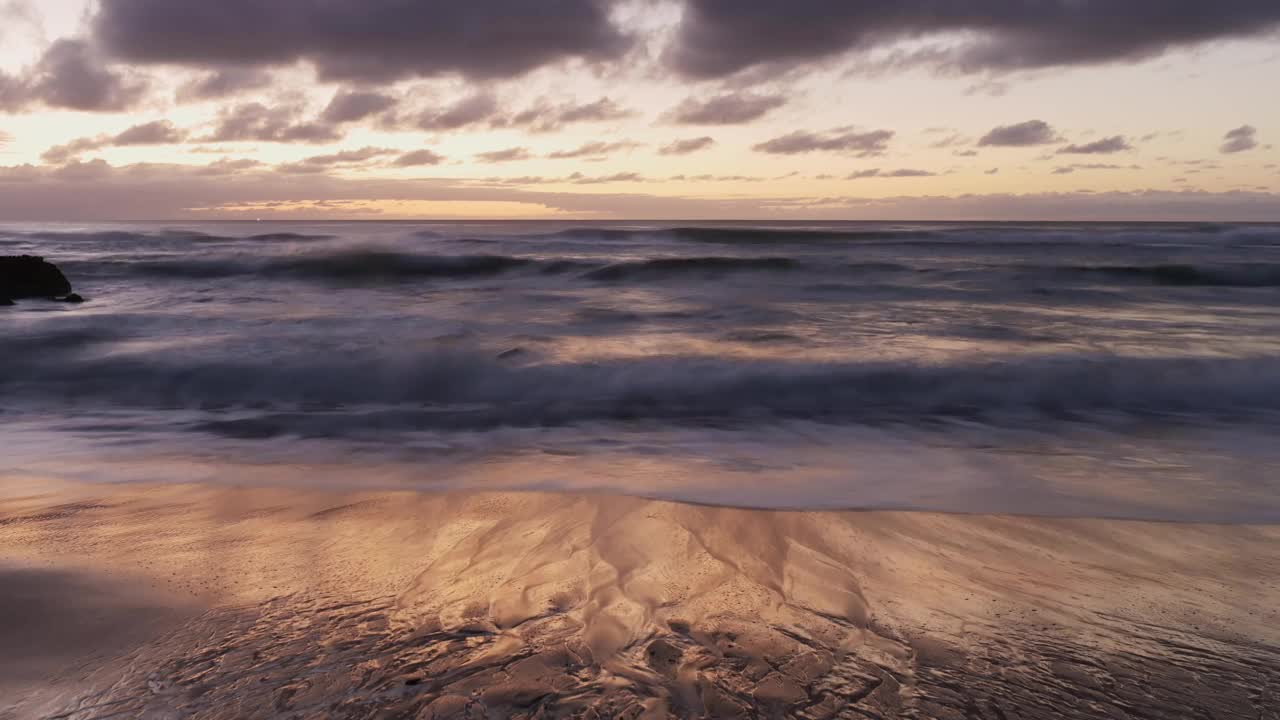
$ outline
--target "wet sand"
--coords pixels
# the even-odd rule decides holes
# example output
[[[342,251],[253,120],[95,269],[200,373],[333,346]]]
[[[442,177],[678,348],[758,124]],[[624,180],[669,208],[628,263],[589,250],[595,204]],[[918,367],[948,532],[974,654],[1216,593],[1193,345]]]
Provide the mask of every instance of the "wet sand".
[[[0,485],[0,718],[696,718],[1280,718],[1280,527],[878,512],[774,512],[718,508],[621,497],[520,494],[337,493],[291,489],[166,485],[96,486],[7,477]]]

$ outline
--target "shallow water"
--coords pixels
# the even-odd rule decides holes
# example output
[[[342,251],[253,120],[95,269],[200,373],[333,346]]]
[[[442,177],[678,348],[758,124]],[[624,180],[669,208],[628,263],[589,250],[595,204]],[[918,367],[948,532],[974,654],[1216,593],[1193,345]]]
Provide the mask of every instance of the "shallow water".
[[[0,254],[38,253],[57,263],[90,303],[76,307],[30,300],[0,311],[0,471],[98,480],[189,480],[371,487],[538,489],[615,492],[720,504],[771,507],[895,508],[1236,522],[1280,521],[1280,235],[1280,226],[1140,224],[569,225],[546,223],[242,223],[170,225],[12,225],[0,228]]]

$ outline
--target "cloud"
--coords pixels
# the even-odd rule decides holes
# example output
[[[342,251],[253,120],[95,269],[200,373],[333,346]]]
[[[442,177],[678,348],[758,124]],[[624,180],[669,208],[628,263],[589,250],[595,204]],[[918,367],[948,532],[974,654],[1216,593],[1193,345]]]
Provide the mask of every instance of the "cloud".
[[[51,108],[91,112],[117,112],[127,110],[139,102],[146,94],[148,87],[144,81],[107,67],[87,42],[77,39],[60,39],[51,44],[34,66],[16,77],[0,73],[0,111],[14,112],[23,110],[34,103]]]
[[[688,0],[672,46],[666,54],[666,63],[681,75],[702,79],[725,77],[751,69],[777,71],[846,55],[897,50],[902,62],[922,63],[953,73],[1003,72],[1052,67],[1142,60],[1176,49],[1222,39],[1256,37],[1280,27],[1280,5],[1271,0],[1233,0],[1217,4],[1196,0],[1128,0],[1124,2],[977,0],[946,2],[931,0],[808,0],[786,3],[769,0]],[[902,50],[903,41],[911,41],[914,49]]]
[[[324,143],[341,139],[342,135],[334,126],[315,122],[304,122],[300,120],[302,108],[292,105],[283,105],[271,107],[257,102],[238,105],[221,109],[213,132],[207,137],[201,138],[201,142],[237,142],[250,141]]]
[[[277,169],[282,172],[291,173],[321,173],[335,167],[351,166],[360,165],[384,156],[397,154],[398,151],[387,148],[365,147],[360,149],[341,151],[335,153],[312,156],[294,163],[280,164]]]
[[[609,98],[605,97],[591,103],[576,105],[571,105],[560,108],[557,120],[562,124],[568,124],[580,122],[602,122],[629,117],[632,113],[622,108]]]
[[[526,109],[515,112],[504,112],[498,98],[489,91],[481,91],[443,107],[431,108],[421,112],[408,121],[409,126],[432,131],[456,130],[481,125],[496,129],[523,129],[537,133],[553,132],[575,123],[606,122],[635,115],[606,96],[590,102],[569,102],[555,103],[542,98]]]
[[[244,158],[237,159],[231,158],[222,158],[202,168],[198,168],[195,172],[200,175],[210,176],[227,175],[263,167],[264,163],[256,159]]]
[[[1256,136],[1258,132],[1254,126],[1245,125],[1229,131],[1224,135],[1224,141],[1220,148],[1220,153],[1229,154],[1243,152],[1256,148],[1258,144]]]
[[[0,71],[0,112],[15,112],[24,108],[31,100],[29,90],[23,78],[12,76]]]
[[[63,164],[84,153],[108,147],[176,144],[184,141],[189,134],[166,120],[159,120],[130,127],[118,134],[76,139],[65,144],[52,147],[41,155],[43,161],[53,164]]]
[[[968,144],[973,141],[964,135],[957,133],[951,133],[946,137],[929,144],[929,147],[935,149],[946,149]]]
[[[1071,144],[1058,150],[1058,154],[1109,154],[1133,150],[1132,146],[1124,136],[1114,136],[1083,144]]]
[[[295,217],[339,217],[370,210],[370,203],[467,201],[517,203],[515,213],[555,212],[616,218],[797,219],[822,220],[910,217],[925,220],[1071,220],[1280,221],[1280,194],[1244,191],[1226,192],[1143,190],[1127,192],[931,195],[885,197],[815,196],[714,198],[609,192],[544,192],[478,182],[431,178],[340,177],[325,174],[287,175],[265,169],[254,171],[209,170],[209,166],[150,164],[113,167],[99,160],[67,167],[0,166],[0,217],[9,222],[50,220],[77,221],[123,220],[136,221],[156,218],[230,218],[270,214]],[[430,216],[433,210],[410,211],[406,216]],[[383,217],[397,217],[393,208]]]
[[[1087,163],[1085,164],[1077,164],[1057,167],[1053,170],[1053,174],[1070,174],[1078,170],[1137,170],[1142,168],[1136,165],[1124,165],[1101,163]]]
[[[198,67],[287,65],[300,61],[312,63],[324,80],[389,81],[414,76],[460,75],[485,79],[514,77],[546,65],[575,58],[591,62],[617,59],[632,43],[610,20],[611,2],[604,0],[557,0],[548,3],[523,0],[489,0],[485,2],[408,2],[397,0],[103,0],[91,23],[93,37],[114,56],[136,64],[178,64]]]
[[[231,67],[214,71],[181,85],[176,94],[176,99],[180,102],[193,102],[220,99],[246,92],[263,88],[271,84],[272,78],[269,73],[249,68]]]
[[[587,184],[601,184],[623,182],[646,182],[649,180],[637,172],[622,172],[605,176],[585,176],[580,173],[575,173],[567,179],[574,184],[586,185]]]
[[[711,147],[715,144],[715,140],[709,136],[703,136],[701,137],[679,140],[677,140],[658,149],[658,153],[665,156],[688,155]]]
[[[535,132],[554,132],[570,124],[607,122],[631,117],[635,114],[606,96],[588,103],[568,103],[554,104],[544,100],[525,110],[509,116],[499,116],[492,119],[491,126],[498,128],[523,127]]]
[[[505,149],[475,154],[475,157],[483,162],[490,163],[495,163],[517,161],[531,159],[533,156],[526,147],[514,147]]]
[[[343,90],[335,94],[326,108],[321,114],[321,120],[333,124],[341,124],[359,121],[387,110],[396,104],[395,98],[378,92]]]
[[[108,145],[110,140],[103,138],[78,138],[61,145],[51,147],[40,156],[43,161],[50,164],[63,164],[84,153],[99,149]]]
[[[460,128],[493,118],[499,109],[498,100],[490,93],[479,93],[463,99],[446,108],[429,110],[418,117],[416,123],[419,128],[430,130],[451,130]]]
[[[1050,125],[1040,120],[1033,120],[1006,126],[998,126],[979,139],[978,143],[979,147],[1023,147],[1043,145],[1058,142],[1060,139],[1057,133]]]
[[[327,166],[362,163],[375,158],[395,154],[399,151],[387,148],[365,147],[360,149],[343,151],[309,157],[302,161],[307,164]]]
[[[114,137],[113,144],[118,146],[139,145],[174,144],[182,142],[187,136],[187,132],[175,126],[167,120],[161,120],[133,126],[127,129]]]
[[[604,157],[613,152],[623,150],[631,150],[641,145],[631,141],[606,142],[600,141],[585,143],[575,149],[552,152],[546,157],[553,159],[598,158]]]
[[[786,104],[787,99],[779,95],[760,95],[748,93],[727,93],[703,99],[697,98],[688,98],[666,115],[670,121],[678,124],[697,125],[728,125],[748,123],[763,117],[772,111]]]
[[[444,157],[430,150],[422,149],[421,150],[413,151],[406,153],[397,158],[393,163],[396,167],[416,167],[430,165],[437,165],[444,161]]]
[[[798,131],[752,146],[755,151],[776,154],[800,154],[814,152],[834,152],[851,154],[860,157],[872,157],[885,153],[888,143],[896,134],[891,130],[856,131],[846,127],[823,133]]]
[[[869,169],[871,170],[856,171],[848,175],[846,179],[889,178],[899,178],[932,177],[937,175],[937,173],[925,170],[913,169],[901,169],[886,171],[879,169]]]

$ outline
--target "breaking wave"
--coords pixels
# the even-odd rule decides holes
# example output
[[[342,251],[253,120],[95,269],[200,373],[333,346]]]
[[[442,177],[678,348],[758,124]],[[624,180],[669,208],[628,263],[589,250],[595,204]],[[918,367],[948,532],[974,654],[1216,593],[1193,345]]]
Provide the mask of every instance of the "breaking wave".
[[[1004,425],[1088,419],[1098,414],[1171,419],[1227,419],[1280,412],[1280,358],[1196,359],[1096,357],[1049,357],[982,364],[938,365],[740,361],[685,358],[651,358],[593,363],[512,364],[491,356],[458,351],[396,357],[326,356],[213,361],[133,356],[66,356],[56,364],[34,360],[9,363],[0,374],[0,388],[7,397],[46,401],[94,399],[122,407],[215,409],[256,408],[300,418],[318,413],[330,417],[377,408],[409,427],[448,429],[556,425],[595,420],[640,421],[753,422],[799,419],[833,423],[926,423],[958,419]]]
[[[503,255],[425,255],[382,250],[345,250],[331,253],[264,257],[193,259],[159,256],[127,261],[72,262],[67,266],[88,272],[105,269],[115,272],[162,278],[226,278],[242,276],[344,282],[407,281],[417,279],[463,279],[488,277],[519,270],[535,271],[544,274],[578,273],[593,281],[651,280],[688,275],[719,275],[736,272],[786,271],[800,267],[800,262],[789,258],[715,257],[661,258],[615,263],[568,258],[537,258]]]
[[[801,264],[792,258],[780,257],[689,257],[685,258],[663,258],[612,264],[587,273],[589,279],[608,281],[642,278],[659,278],[685,274],[698,274],[703,275],[747,271],[783,271],[795,269]]]

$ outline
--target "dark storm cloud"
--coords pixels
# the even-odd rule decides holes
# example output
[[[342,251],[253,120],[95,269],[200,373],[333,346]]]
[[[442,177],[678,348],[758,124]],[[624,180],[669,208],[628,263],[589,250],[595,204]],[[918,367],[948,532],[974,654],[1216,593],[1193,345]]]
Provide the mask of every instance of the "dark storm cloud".
[[[707,98],[688,98],[668,113],[669,120],[674,123],[693,125],[721,125],[744,124],[761,118],[776,109],[786,104],[787,99],[779,95],[760,95],[749,93],[728,93]]]
[[[846,127],[823,133],[816,133],[805,131],[798,131],[752,146],[756,151],[774,154],[801,154],[813,152],[834,152],[851,154],[860,157],[873,157],[884,153],[890,140],[894,137],[895,132],[888,130],[856,131]]]
[[[148,88],[146,83],[107,66],[87,42],[76,39],[60,39],[51,44],[34,66],[16,77],[0,73],[0,111],[20,111],[34,104],[60,109],[95,112],[116,112],[129,109],[143,98]]]
[[[709,136],[678,140],[659,148],[658,153],[665,156],[688,155],[711,147],[715,144],[715,140]]]
[[[937,173],[925,170],[913,169],[901,169],[893,170],[869,169],[871,170],[857,171],[851,174],[845,179],[892,178],[932,177],[937,175]]]
[[[1225,154],[1239,153],[1256,148],[1258,144],[1256,137],[1258,131],[1253,126],[1245,125],[1229,131],[1224,135],[1224,141],[1220,148],[1221,152]]]
[[[1255,37],[1280,28],[1280,4],[1272,0],[1075,0],[975,0],[943,2],[936,0],[797,0],[783,3],[772,0],[688,0],[676,38],[667,56],[668,63],[682,75],[699,78],[722,77],[755,67],[786,68],[849,53],[881,49],[903,40],[931,39],[945,35],[962,40],[927,48],[907,58],[953,72],[994,72],[1136,60],[1156,56],[1168,50],[1226,38]]]
[[[321,123],[301,121],[301,107],[285,105],[270,107],[261,103],[249,103],[221,109],[214,130],[208,137],[202,138],[201,142],[231,142],[254,141],[321,143],[334,141],[341,138],[341,133],[333,126]]]
[[[393,165],[403,168],[408,167],[416,167],[439,164],[445,160],[444,157],[430,150],[424,149],[413,151],[403,154],[394,161]]]
[[[101,0],[91,27],[95,38],[115,56],[137,64],[230,65],[284,65],[299,61],[313,62],[322,78],[377,81],[455,73],[477,78],[507,78],[565,59],[580,58],[590,61],[615,59],[629,48],[631,41],[610,22],[611,3],[606,0],[489,0],[485,2],[408,2],[401,0]]]
[[[1058,142],[1060,138],[1055,130],[1042,120],[1033,120],[1006,126],[1000,126],[991,130],[979,140],[978,145],[984,147],[1024,147],[1044,145]]]
[[[378,92],[344,90],[337,92],[321,115],[323,121],[334,124],[356,122],[388,110],[396,104],[395,98]]]
[[[614,152],[624,150],[633,150],[641,145],[632,141],[624,141],[610,142],[596,141],[584,144],[574,149],[552,152],[546,157],[553,159],[602,158]]]
[[[184,141],[188,135],[186,131],[178,128],[168,121],[161,120],[133,126],[114,136],[104,135],[96,137],[75,139],[65,144],[52,147],[40,156],[45,162],[53,164],[63,164],[84,153],[108,147],[176,144]]]
[[[1071,144],[1058,150],[1058,154],[1109,154],[1133,150],[1132,146],[1124,136],[1114,136],[1083,144]]]
[[[176,99],[181,102],[191,102],[220,99],[254,90],[265,88],[271,84],[272,78],[269,73],[249,68],[232,67],[211,72],[184,84],[177,90]]]
[[[524,160],[532,158],[532,155],[526,147],[513,147],[506,149],[475,154],[475,157],[482,162],[495,163]]]

